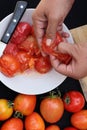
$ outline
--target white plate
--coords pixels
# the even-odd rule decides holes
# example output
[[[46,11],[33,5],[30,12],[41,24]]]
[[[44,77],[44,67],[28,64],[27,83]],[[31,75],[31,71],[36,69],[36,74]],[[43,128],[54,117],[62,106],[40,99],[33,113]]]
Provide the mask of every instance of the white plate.
[[[16,77],[9,78],[5,76],[1,73],[0,74],[0,81],[9,88],[17,92],[25,94],[37,94],[35,95],[45,93],[51,90],[52,90],[61,84],[66,78],[66,76],[65,76],[61,74],[60,74],[53,69],[51,71],[45,74],[39,74],[38,72],[34,71],[33,71],[26,73],[21,74],[19,75],[14,76]],[[9,15],[3,19],[0,23],[0,40],[2,36],[7,25],[9,21],[12,16],[12,14]],[[26,21],[30,23],[31,24],[32,24],[32,20],[31,16],[34,9],[27,9],[24,15],[23,16],[22,21]],[[70,34],[70,38],[69,36],[68,40],[71,44],[72,42],[73,44],[73,39],[71,35],[69,30],[68,29],[64,23],[63,25],[63,29],[64,31],[69,33]],[[0,55],[2,54],[4,46],[2,43],[0,46]]]

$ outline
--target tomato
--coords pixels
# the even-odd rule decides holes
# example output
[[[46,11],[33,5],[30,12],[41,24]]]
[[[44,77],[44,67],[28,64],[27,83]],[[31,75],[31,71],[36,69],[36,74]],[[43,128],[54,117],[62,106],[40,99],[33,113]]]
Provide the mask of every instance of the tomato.
[[[52,55],[58,58],[58,60],[59,60],[65,64],[68,64],[70,62],[71,58],[72,57],[68,54],[66,54],[60,53],[60,52],[55,50],[55,47],[59,45],[57,44],[60,44],[63,40],[61,35],[57,32],[55,40],[51,43],[48,42],[47,44],[47,38],[45,37],[43,38],[42,43],[42,50],[46,53],[50,55]]]
[[[13,113],[13,108],[11,102],[6,99],[0,99],[0,121],[3,121],[11,117]]]
[[[10,54],[15,56],[18,52],[19,51],[16,44],[9,42],[6,46],[6,47],[3,53],[6,54]]]
[[[5,75],[9,77],[15,76],[14,75],[14,74],[20,71],[20,64],[14,56],[9,54],[3,54],[1,57],[0,64],[1,72]]]
[[[87,128],[87,110],[81,110],[81,111],[74,113],[71,117],[71,124],[78,129],[86,130]]]
[[[77,128],[71,127],[67,127],[62,130],[79,130]]]
[[[27,39],[22,42],[20,42],[22,43],[18,45],[18,48],[21,50],[28,52],[28,54],[32,55],[30,56],[34,55],[38,55],[40,52],[40,50],[37,43],[36,38],[32,35],[30,35],[26,38]]]
[[[14,110],[17,111],[18,111],[24,115],[29,115],[34,111],[36,104],[36,96],[34,95],[27,95],[23,94],[19,94],[15,97],[14,102]]]
[[[41,56],[38,58],[37,59],[35,63],[35,67],[36,71],[38,71],[40,73],[46,73],[50,71],[52,67],[50,61],[49,56],[44,56],[46,57]]]
[[[45,128],[47,129],[44,130],[60,130],[59,126],[55,125],[51,125]]]
[[[64,112],[64,107],[62,99],[59,97],[47,97],[43,99],[40,104],[40,112],[45,121],[50,123],[54,123],[60,120]]]
[[[65,94],[63,97],[64,106],[65,110],[69,111],[70,112],[77,112],[81,110],[84,106],[85,105],[85,101],[84,97],[81,93],[81,92],[73,90],[71,91],[70,91],[66,93]]]
[[[12,43],[19,44],[24,41],[31,32],[31,27],[29,23],[25,22],[19,22],[19,23],[14,32],[11,39],[10,40]]]
[[[45,130],[45,124],[43,118],[40,116],[41,115],[36,112],[33,112],[31,115],[27,116],[26,115],[25,122],[25,129],[28,130]]]
[[[21,65],[20,68],[20,69],[22,72],[29,68],[29,63],[30,57],[27,52],[21,51],[19,51],[16,55],[17,60],[19,61]]]
[[[9,119],[5,122],[4,123],[1,127],[1,130],[23,130],[23,123],[21,119],[17,118],[11,118]]]

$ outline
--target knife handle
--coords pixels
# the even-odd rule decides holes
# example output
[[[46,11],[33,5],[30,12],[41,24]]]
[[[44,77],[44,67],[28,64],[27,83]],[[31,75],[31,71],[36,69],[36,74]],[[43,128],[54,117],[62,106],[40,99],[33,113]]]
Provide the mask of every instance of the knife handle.
[[[6,29],[6,30],[3,35],[1,41],[7,44],[11,37],[15,29],[23,15],[27,7],[27,4],[29,4],[25,1],[18,1],[16,4],[14,11],[14,12],[10,21]]]

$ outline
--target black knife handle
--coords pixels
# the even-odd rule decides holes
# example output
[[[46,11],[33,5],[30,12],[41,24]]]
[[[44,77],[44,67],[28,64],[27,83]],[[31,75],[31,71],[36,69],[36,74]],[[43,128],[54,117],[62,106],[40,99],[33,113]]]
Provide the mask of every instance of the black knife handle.
[[[15,29],[23,15],[27,7],[27,4],[29,4],[25,1],[18,1],[16,4],[13,15],[6,29],[6,30],[3,35],[1,41],[7,44],[11,37]]]

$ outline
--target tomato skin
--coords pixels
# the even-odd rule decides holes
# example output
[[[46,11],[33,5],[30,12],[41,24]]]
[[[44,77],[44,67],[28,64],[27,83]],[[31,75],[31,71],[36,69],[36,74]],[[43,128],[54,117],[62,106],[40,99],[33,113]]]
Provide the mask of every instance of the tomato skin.
[[[33,112],[31,115],[27,116],[26,115],[25,122],[25,129],[28,130],[45,130],[45,124],[43,119],[37,112]]]
[[[74,91],[70,91],[66,93],[65,94],[63,97],[64,106],[65,110],[69,111],[70,112],[74,112],[72,113],[80,111],[84,106],[85,105],[85,101],[84,97],[81,93],[81,92],[73,90]]]
[[[9,54],[3,54],[1,57],[0,63],[1,71],[4,75],[9,77],[13,77],[15,74],[16,73],[20,71],[20,64],[14,56]]]
[[[71,127],[67,127],[62,130],[79,130],[77,128]]]
[[[41,57],[38,57],[35,63],[35,67],[36,71],[37,71],[42,74],[46,73],[50,71],[52,67],[50,61],[49,57],[48,56],[42,57],[44,56],[39,56]]]
[[[1,130],[23,130],[23,123],[21,119],[17,118],[12,118],[8,119],[1,127]]]
[[[81,111],[74,113],[71,117],[71,124],[78,129],[86,130],[87,128],[87,110],[81,110]]]
[[[48,44],[46,43],[47,41],[47,39],[45,35],[44,38],[42,40],[42,49],[45,53],[53,55],[54,51],[54,49],[59,43],[63,41],[61,36],[58,32],[56,35],[56,37],[52,43]]]
[[[64,107],[62,99],[58,97],[52,98],[53,97],[49,98],[51,97],[47,97],[43,99],[40,104],[40,112],[45,121],[51,123],[55,123],[60,120],[64,112]]]
[[[36,95],[27,95],[23,94],[19,94],[15,97],[14,102],[14,110],[17,111],[18,111],[24,115],[26,115],[26,116],[31,114],[34,110],[36,105]]]
[[[13,113],[13,107],[10,105],[8,100],[6,99],[0,99],[0,121],[3,121],[11,117]]]
[[[47,129],[44,130],[60,130],[59,126],[57,125],[51,125],[45,128]]]
[[[6,54],[10,54],[15,56],[18,52],[19,51],[16,44],[9,42],[6,46],[6,47],[3,53]]]
[[[42,50],[49,55],[53,55],[54,56],[61,62],[65,64],[68,64],[71,60],[72,59],[70,55],[69,54],[65,54],[55,50],[55,47],[59,45],[57,44],[60,44],[63,40],[62,36],[57,32],[55,40],[51,43],[50,44],[50,45],[46,43],[47,39],[46,37],[43,38],[42,43]]]
[[[19,23],[13,34],[11,39],[10,40],[12,43],[19,44],[25,40],[30,33],[31,31],[31,27],[29,23],[25,22],[19,22]]]

